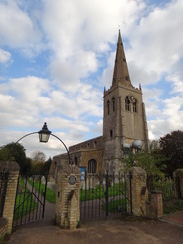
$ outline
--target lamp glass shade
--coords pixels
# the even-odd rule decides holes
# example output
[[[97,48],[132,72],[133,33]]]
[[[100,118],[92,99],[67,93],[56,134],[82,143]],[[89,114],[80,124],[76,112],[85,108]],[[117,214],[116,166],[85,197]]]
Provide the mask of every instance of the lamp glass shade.
[[[42,142],[47,143],[49,139],[50,135],[51,134],[39,133],[39,138],[40,142]]]
[[[49,139],[51,133],[52,132],[48,130],[47,125],[45,122],[44,125],[42,129],[43,130],[41,130],[37,133],[39,133],[39,138],[40,142],[42,142],[47,143]]]

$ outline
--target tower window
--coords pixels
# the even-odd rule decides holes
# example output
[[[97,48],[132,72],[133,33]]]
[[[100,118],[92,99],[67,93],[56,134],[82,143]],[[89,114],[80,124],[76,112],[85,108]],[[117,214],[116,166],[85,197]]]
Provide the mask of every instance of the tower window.
[[[107,101],[107,112],[109,115],[110,111],[110,103],[111,102]]]
[[[78,164],[78,158],[76,157],[74,157],[74,162],[77,167]]]
[[[113,136],[113,130],[110,130],[110,137],[112,140]]]
[[[97,163],[95,159],[92,159],[88,161],[88,173],[96,173],[97,165]]]
[[[133,103],[133,112],[135,112],[136,114],[137,110],[137,102],[136,99]]]
[[[130,102],[129,97],[126,97],[125,100],[125,110],[130,111]]]
[[[115,98],[113,96],[112,100],[112,104],[113,112],[115,111]]]

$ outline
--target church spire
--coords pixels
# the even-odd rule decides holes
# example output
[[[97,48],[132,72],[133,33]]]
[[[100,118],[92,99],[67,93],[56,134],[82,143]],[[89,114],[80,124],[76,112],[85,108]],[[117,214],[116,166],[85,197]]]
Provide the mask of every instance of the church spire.
[[[121,84],[129,87],[133,87],[132,86],[130,78],[126,61],[123,45],[121,36],[120,29],[119,31],[118,40],[116,54],[115,64],[114,68],[113,77],[112,86],[114,86],[120,83]]]

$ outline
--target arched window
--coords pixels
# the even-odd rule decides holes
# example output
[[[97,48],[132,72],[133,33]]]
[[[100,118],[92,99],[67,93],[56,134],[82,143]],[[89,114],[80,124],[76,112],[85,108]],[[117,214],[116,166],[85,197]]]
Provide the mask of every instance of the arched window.
[[[74,157],[74,163],[77,167],[78,163],[78,158],[76,157]]]
[[[130,111],[130,101],[128,95],[125,99],[125,110]]]
[[[107,101],[107,114],[111,113],[110,112],[110,103],[111,102]]]
[[[113,96],[112,101],[112,107],[114,113],[115,110],[115,98]]]
[[[88,161],[88,173],[96,173],[97,167],[97,163],[95,159],[92,159]]]
[[[136,114],[137,110],[137,100],[135,98],[135,101],[133,103],[133,112],[135,112]]]

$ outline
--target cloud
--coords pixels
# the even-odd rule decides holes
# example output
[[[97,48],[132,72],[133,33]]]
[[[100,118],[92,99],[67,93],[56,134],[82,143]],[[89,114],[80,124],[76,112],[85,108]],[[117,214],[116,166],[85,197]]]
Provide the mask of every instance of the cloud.
[[[170,75],[169,74],[166,78],[167,82],[168,80],[171,84],[172,82],[172,91],[171,89],[170,94],[173,94],[178,93],[183,95],[183,74],[182,70],[178,72],[173,73],[175,74]]]
[[[90,3],[82,0],[74,1],[70,0],[66,1],[51,2],[47,0],[44,1],[44,10],[43,14],[40,18],[45,34],[48,46],[54,52],[50,61],[50,71],[53,79],[61,84],[62,88],[67,90],[74,86],[82,80],[80,79],[87,78],[92,73],[97,72],[100,68],[102,64],[100,58],[105,53],[109,54],[111,50],[110,43],[116,44],[116,39],[117,29],[120,24],[122,29],[123,28],[127,19],[129,24],[134,21],[139,16],[145,5],[142,1],[126,0],[122,1],[118,0],[114,3],[109,0],[103,0],[99,2],[95,0]],[[126,9],[125,14],[121,14],[124,9]],[[101,12],[101,6],[102,8],[102,15]]]
[[[0,20],[0,45],[6,45],[11,47],[12,48],[20,48],[22,52],[26,53],[25,54],[30,56],[36,53],[37,53],[40,48],[41,34],[38,27],[33,20],[28,16],[27,12],[20,9],[17,2],[15,1],[6,1],[0,3],[0,13],[1,11]]]
[[[63,134],[63,139],[67,141],[68,145],[79,142],[79,139],[85,138],[84,134],[89,132],[89,127],[93,124],[87,118],[90,116],[96,116],[100,117],[102,113],[102,94],[87,84],[77,84],[78,91],[74,90],[70,93],[65,93],[59,90],[54,90],[51,84],[52,84],[48,79],[44,79],[32,76],[25,77],[10,79],[6,86],[4,83],[0,84],[1,93],[0,96],[0,102],[1,106],[0,115],[1,119],[0,124],[1,128],[7,128],[11,127],[13,122],[13,127],[16,128],[17,132],[12,134],[8,132],[5,138],[2,138],[2,144],[5,144],[11,141],[15,141],[24,134],[27,129],[25,128],[34,128],[35,131],[42,128],[42,122],[46,122],[53,128],[49,128],[51,131],[54,127],[58,134],[68,131]],[[25,131],[21,133],[23,127]]]
[[[103,120],[99,120],[96,125],[93,131],[96,132],[100,135],[102,135],[103,131]]]
[[[145,84],[151,83],[155,81],[157,82],[159,77],[161,76],[163,72],[167,72],[172,68],[175,63],[179,62],[179,61],[183,54],[182,48],[183,38],[182,30],[181,26],[183,21],[183,15],[181,14],[183,10],[183,2],[180,0],[172,1],[165,6],[161,8],[156,8],[152,11],[146,16],[141,19],[139,23],[134,23],[133,29],[127,29],[127,34],[130,41],[130,46],[131,48],[127,50],[127,55],[130,62],[133,60],[141,69],[146,71],[151,77],[151,73],[156,73],[153,79],[151,78],[146,80],[143,79],[143,71],[142,74],[142,79]]]
[[[7,63],[10,59],[11,57],[11,53],[0,48],[0,63]]]
[[[81,140],[89,139],[92,133],[101,135],[102,131],[103,95],[103,86],[110,87],[112,79],[118,30],[120,27],[122,35],[129,71],[133,85],[137,87],[141,82],[146,108],[150,138],[157,138],[173,129],[182,128],[182,106],[183,88],[182,81],[183,75],[182,71],[183,41],[182,27],[183,17],[183,4],[182,0],[170,1],[162,4],[147,6],[147,1],[137,0],[116,0],[115,5],[113,0],[89,1],[82,0],[52,1],[47,0],[39,1],[7,1],[3,0],[0,4],[0,63],[9,65],[3,65],[0,81],[0,102],[1,106],[0,115],[0,126],[4,132],[1,143],[9,142],[28,132],[42,127],[43,122],[47,122],[50,130],[57,134],[69,145],[75,144]],[[59,143],[52,139],[49,144],[44,146],[51,154],[62,151]],[[32,151],[35,147],[33,137],[29,146],[27,141],[27,146]]]

